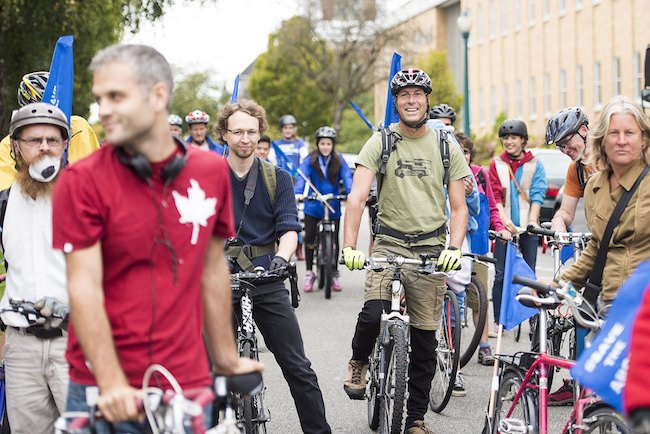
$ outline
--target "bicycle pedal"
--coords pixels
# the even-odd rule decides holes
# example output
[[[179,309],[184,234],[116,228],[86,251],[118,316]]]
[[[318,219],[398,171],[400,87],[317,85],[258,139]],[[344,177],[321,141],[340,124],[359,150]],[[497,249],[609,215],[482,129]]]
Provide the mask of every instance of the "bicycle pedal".
[[[524,421],[518,419],[510,418],[505,419],[501,419],[499,423],[498,432],[502,434],[526,434],[530,432],[527,426]]]

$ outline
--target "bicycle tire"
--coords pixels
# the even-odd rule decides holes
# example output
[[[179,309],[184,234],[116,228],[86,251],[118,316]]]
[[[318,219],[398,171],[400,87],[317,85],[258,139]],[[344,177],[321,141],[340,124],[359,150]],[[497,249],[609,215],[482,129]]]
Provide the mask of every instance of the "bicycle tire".
[[[379,391],[380,387],[379,372],[380,361],[379,346],[377,343],[374,348],[373,353],[369,362],[369,369],[368,367],[369,379],[367,388],[368,410],[368,425],[373,430],[377,430],[379,426],[380,412],[380,406]]]
[[[393,323],[388,326],[387,332],[389,336],[390,345],[383,347],[384,354],[385,376],[385,383],[386,390],[383,390],[380,399],[380,433],[401,434],[404,421],[407,395],[408,361],[408,330],[406,324],[400,323]]]
[[[259,395],[242,399],[243,403],[243,418],[242,422],[245,434],[266,434],[266,430],[265,421],[260,420],[260,414],[261,412],[259,406]],[[240,352],[240,356],[244,358],[249,358],[255,360],[259,360],[259,356],[256,349],[254,349],[252,343],[249,341],[245,341]]]
[[[481,339],[487,318],[487,309],[488,303],[486,290],[482,282],[473,275],[470,283],[466,288],[466,301],[470,299],[470,295],[476,298],[478,304],[476,309],[478,316],[476,325],[474,325],[473,317],[474,309],[470,308],[469,303],[465,303],[465,316],[470,316],[466,322],[468,325],[461,328],[460,352],[460,368],[464,367],[471,359],[475,353]]]
[[[601,402],[599,402],[591,406],[585,407],[582,423],[583,428],[581,432],[585,434],[593,433],[624,434],[633,434],[634,430],[626,421],[622,415],[612,407]],[[574,432],[575,419],[572,419],[569,430],[570,434]]]
[[[326,232],[322,234],[320,250],[322,253],[322,268],[321,273],[323,276],[323,284],[325,299],[331,299],[331,287],[333,275],[332,252],[332,232]]]
[[[522,385],[523,377],[517,370],[507,368],[501,374],[495,402],[493,423],[495,424],[491,432],[498,432],[498,428],[500,423],[506,416],[518,391]],[[517,419],[522,421],[528,428],[528,432],[538,432],[537,409],[534,393],[531,389],[525,389],[522,393],[509,419]]]
[[[459,367],[460,357],[459,345],[460,345],[460,317],[458,301],[454,292],[448,289],[445,294],[441,324],[439,331],[438,347],[436,353],[436,363],[434,375],[429,396],[429,406],[434,412],[439,413],[444,410],[450,399]]]

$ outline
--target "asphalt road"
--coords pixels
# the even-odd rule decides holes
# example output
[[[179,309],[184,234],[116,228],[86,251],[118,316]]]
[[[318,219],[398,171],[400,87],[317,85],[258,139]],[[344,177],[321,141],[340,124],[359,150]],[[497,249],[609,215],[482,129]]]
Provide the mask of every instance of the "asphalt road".
[[[306,353],[318,377],[324,399],[328,420],[334,433],[371,433],[367,423],[367,401],[351,401],[342,389],[348,362],[351,356],[351,341],[358,313],[363,305],[363,293],[364,271],[349,272],[343,265],[340,269],[344,291],[333,294],[331,300],[325,300],[322,290],[303,295],[300,307],[296,310],[302,331]],[[466,397],[453,397],[444,411],[439,415],[429,410],[426,416],[427,423],[439,434],[444,433],[464,434],[481,432],[489,396],[489,388],[493,368],[479,365],[474,358],[463,370],[467,393]],[[270,352],[264,348],[260,358],[265,365],[266,400],[271,413],[271,421],[267,426],[268,433],[297,433],[301,431],[295,407],[287,385],[278,366]],[[504,336],[502,353],[507,354],[526,349],[529,344],[526,323],[519,343],[515,342],[511,331]],[[552,274],[552,264],[550,251],[543,255],[539,250],[537,272],[539,278],[549,278]],[[568,407],[556,409],[550,413],[551,428],[549,432],[560,432],[568,415]],[[367,250],[368,240],[368,229],[362,227],[358,246]],[[300,285],[305,272],[304,262],[299,262]],[[497,339],[489,339],[493,350]],[[555,379],[553,389],[559,381]]]

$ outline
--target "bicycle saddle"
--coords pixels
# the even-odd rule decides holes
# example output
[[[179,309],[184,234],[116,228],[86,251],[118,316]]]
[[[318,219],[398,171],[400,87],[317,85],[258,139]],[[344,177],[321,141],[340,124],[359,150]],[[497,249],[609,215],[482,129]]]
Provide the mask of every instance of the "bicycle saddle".
[[[232,376],[217,376],[214,382],[214,386],[217,396],[225,396],[230,392],[239,394],[245,396],[250,396],[260,393],[263,387],[263,382],[262,373],[257,372],[250,373]]]
[[[554,309],[563,304],[554,292],[545,296],[535,295],[532,289],[527,287],[524,287],[518,291],[515,299],[525,306],[536,309]]]

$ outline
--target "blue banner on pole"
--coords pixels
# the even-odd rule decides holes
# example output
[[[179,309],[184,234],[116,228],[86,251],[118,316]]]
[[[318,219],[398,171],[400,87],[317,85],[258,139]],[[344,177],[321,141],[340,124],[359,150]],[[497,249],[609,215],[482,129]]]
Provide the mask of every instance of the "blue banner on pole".
[[[393,53],[388,83],[386,106],[385,115],[383,126],[386,127],[392,123],[397,123],[399,119],[398,115],[395,109],[393,96],[390,90],[390,83],[394,75],[401,70],[401,56],[397,53]]]
[[[287,170],[294,178],[297,174],[298,167],[295,167],[288,156],[284,153],[278,145],[272,142],[271,146],[275,153],[276,161],[276,166],[280,167]]]
[[[631,335],[634,321],[644,296],[646,287],[650,281],[650,261],[645,261],[639,265],[635,271],[620,288],[612,305],[608,312],[606,321],[589,347],[581,354],[571,372],[572,376],[582,385],[591,389],[620,412],[624,410],[624,392],[627,375]]]
[[[367,117],[365,115],[361,109],[358,105],[351,101],[349,101],[349,102],[352,107],[361,118],[371,130],[374,130],[374,127]]]
[[[73,91],[74,69],[73,46],[74,38],[71,34],[59,38],[56,44],[49,73],[49,78],[43,96],[43,102],[47,102],[56,106],[63,111],[67,118],[69,125],[72,112],[72,101]]]
[[[512,279],[515,274],[530,279],[536,279],[535,273],[531,269],[525,261],[516,246],[509,241],[506,248],[506,253],[502,295],[499,323],[503,325],[506,330],[510,330],[536,314],[537,310],[523,305],[515,299],[518,291],[524,286],[512,283]]]
[[[238,93],[239,87],[240,75],[239,73],[236,77],[234,84],[233,92],[231,96],[230,103],[236,103],[238,99]]]

